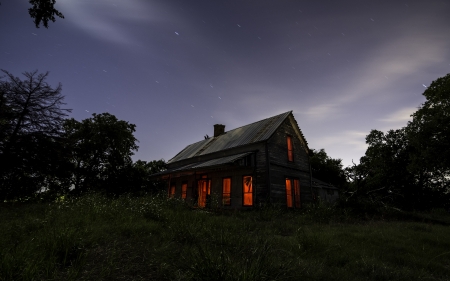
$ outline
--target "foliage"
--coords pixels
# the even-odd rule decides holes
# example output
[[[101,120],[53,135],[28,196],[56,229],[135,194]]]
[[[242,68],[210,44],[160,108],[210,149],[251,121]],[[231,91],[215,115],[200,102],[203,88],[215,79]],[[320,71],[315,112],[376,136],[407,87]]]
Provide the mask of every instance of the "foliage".
[[[242,212],[217,212],[189,208],[182,200],[168,199],[166,194],[137,197],[127,196],[112,198],[97,194],[89,194],[78,198],[66,197],[51,204],[0,204],[0,212],[3,218],[0,222],[0,280],[406,280],[448,280],[450,276],[449,228],[450,218],[448,213],[441,211],[417,214],[432,218],[435,222],[408,221],[360,220],[354,217],[348,220],[336,219],[330,214],[335,207],[327,205],[310,206],[304,213],[276,209],[277,215],[271,218],[260,219],[259,210]],[[325,213],[328,219],[322,219]]]
[[[328,156],[324,149],[320,149],[319,151],[312,149],[310,152],[310,161],[312,172],[313,177],[325,182],[333,185],[339,188],[343,188],[347,185],[347,181],[343,167],[342,163],[342,159],[334,159]]]
[[[409,122],[406,127],[396,130],[390,130],[386,133],[373,129],[366,138],[368,148],[359,165],[346,168],[346,174],[350,178],[351,184],[343,199],[347,202],[371,208],[377,208],[383,206],[390,206],[405,209],[429,209],[439,207],[449,207],[450,194],[450,125],[450,79],[450,74],[433,82],[425,92],[426,102],[412,115],[413,121]]]
[[[29,0],[29,2],[32,6],[28,11],[30,16],[33,20],[38,29],[42,21],[44,27],[48,28],[48,23],[50,19],[53,23],[56,19],[55,16],[60,18],[64,18],[63,14],[54,8],[56,1],[54,0]]]
[[[138,160],[125,168],[122,174],[117,180],[114,184],[118,186],[123,186],[127,188],[116,189],[115,194],[128,193],[132,193],[137,195],[141,195],[146,193],[151,192],[155,193],[166,189],[166,183],[157,179],[151,177],[152,174],[160,172],[165,170],[166,165],[165,161],[161,159],[162,160],[155,160],[147,162],[146,161]]]
[[[93,114],[92,118],[85,119],[80,122],[72,118],[67,120],[64,125],[67,148],[70,152],[70,161],[73,166],[73,174],[71,178],[75,193],[79,193],[91,190],[104,190],[110,193],[122,193],[127,186],[122,185],[126,180],[127,174],[132,167],[132,160],[133,150],[137,150],[136,139],[133,134],[135,131],[135,125],[118,119],[114,115],[107,113],[101,114]]]
[[[407,130],[408,137],[416,153],[412,155],[411,162],[407,168],[416,175],[415,180],[425,187],[443,192],[450,192],[450,93],[450,73],[445,76],[433,81],[429,87],[423,93],[426,99],[425,103],[412,115],[413,120],[408,123]]]
[[[24,197],[32,195],[53,180],[65,165],[58,156],[61,152],[62,123],[70,110],[61,108],[64,104],[60,85],[53,89],[46,81],[48,73],[28,72],[22,73],[25,77],[23,80],[2,69],[6,75],[0,82],[0,189],[0,198],[4,200]]]
[[[119,194],[128,192],[142,193],[149,189],[159,189],[163,183],[151,179],[150,175],[166,168],[164,160],[147,162],[139,161],[132,163],[131,156],[138,147],[134,135],[135,125],[119,120],[109,113],[97,114],[80,122],[73,119],[65,119],[70,110],[62,108],[64,104],[60,84],[54,89],[46,81],[49,73],[25,72],[23,80],[4,70],[5,75],[0,78],[0,201],[40,199],[52,200],[56,197],[67,194],[71,188],[73,193],[80,193],[90,190],[101,190],[111,194]]]

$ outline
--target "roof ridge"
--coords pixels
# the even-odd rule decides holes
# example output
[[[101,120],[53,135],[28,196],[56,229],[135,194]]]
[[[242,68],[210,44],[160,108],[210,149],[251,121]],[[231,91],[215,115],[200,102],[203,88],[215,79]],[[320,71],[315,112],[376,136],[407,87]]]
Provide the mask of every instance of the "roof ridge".
[[[183,160],[220,151],[269,139],[273,134],[276,129],[288,116],[292,115],[292,110],[270,117],[248,124],[235,128],[209,140],[205,140],[194,143],[187,146],[174,157],[167,162],[169,163],[174,163]]]
[[[192,157],[200,155],[204,150],[205,150],[213,143],[217,140],[217,137],[214,137],[212,140],[207,143],[198,151],[197,150],[197,154],[196,152]]]
[[[233,131],[244,127],[249,126],[253,124],[265,121],[265,120],[277,117],[281,115],[283,115],[289,112],[293,112],[291,111],[293,110],[289,111],[279,114],[257,121],[244,125],[241,126],[230,130],[225,132],[225,133]]]

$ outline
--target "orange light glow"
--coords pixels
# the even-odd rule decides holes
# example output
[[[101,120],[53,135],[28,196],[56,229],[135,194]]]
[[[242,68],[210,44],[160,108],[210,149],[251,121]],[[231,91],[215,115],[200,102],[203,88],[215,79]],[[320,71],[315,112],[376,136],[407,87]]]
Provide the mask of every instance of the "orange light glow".
[[[243,179],[243,205],[246,206],[252,206],[253,204],[253,198],[252,181],[252,177],[250,176],[244,176]]]
[[[288,161],[292,162],[293,160],[293,153],[292,138],[289,136],[287,136],[287,141],[288,157]]]
[[[187,183],[183,183],[182,186],[182,199],[186,199],[187,193]]]
[[[170,190],[169,197],[172,198],[175,196],[175,185],[171,185]]]
[[[286,195],[287,203],[287,207],[293,207],[292,196],[292,191],[291,180],[288,178],[286,178]]]
[[[296,208],[300,208],[301,207],[300,194],[300,188],[299,181],[298,179],[294,179],[295,202],[295,206]]]
[[[205,207],[206,205],[207,197],[209,197],[210,193],[211,180],[207,180],[203,179],[198,181],[198,206],[201,207]]]
[[[223,181],[223,194],[222,201],[223,205],[230,205],[231,203],[231,178],[224,178]]]

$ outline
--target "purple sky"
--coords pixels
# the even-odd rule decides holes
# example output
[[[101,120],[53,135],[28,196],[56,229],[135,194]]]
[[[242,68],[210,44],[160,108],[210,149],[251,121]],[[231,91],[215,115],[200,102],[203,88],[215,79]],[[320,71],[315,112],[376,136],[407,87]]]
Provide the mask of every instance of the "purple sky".
[[[110,112],[120,119],[137,125],[136,135],[140,147],[134,158],[148,161],[162,158],[168,160],[189,144],[203,139],[204,134],[213,135],[213,123],[225,124],[228,130],[291,110],[312,149],[324,148],[331,157],[343,159],[345,167],[353,160],[357,163],[366,150],[365,137],[373,128],[384,131],[405,126],[410,116],[424,100],[422,92],[432,81],[450,72],[450,0],[350,0],[306,1],[260,0],[256,1],[192,0],[56,0],[56,7],[66,17],[37,30],[28,14],[28,0],[2,0],[0,8],[0,67],[20,77],[23,71],[50,71],[49,83],[55,86],[61,81],[68,108],[74,109],[70,117],[80,120],[91,117],[92,113]]]

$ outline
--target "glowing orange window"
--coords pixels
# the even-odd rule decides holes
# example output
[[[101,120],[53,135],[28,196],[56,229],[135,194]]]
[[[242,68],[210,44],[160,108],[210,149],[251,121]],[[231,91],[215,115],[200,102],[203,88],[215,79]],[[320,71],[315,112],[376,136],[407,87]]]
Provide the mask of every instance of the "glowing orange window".
[[[293,162],[293,151],[292,138],[291,136],[287,136],[287,143],[288,157],[288,161]]]
[[[169,197],[172,198],[175,196],[175,185],[173,185],[175,184],[171,185],[169,192]]]
[[[222,204],[225,205],[231,205],[231,178],[224,178],[223,181],[223,187]]]
[[[182,186],[182,199],[186,199],[187,191],[187,183],[183,183]]]
[[[250,176],[244,176],[243,179],[243,205],[246,206],[252,206],[253,204],[253,200],[252,181],[252,177]]]
[[[210,196],[210,194],[211,180],[203,179],[198,181],[198,185],[197,189],[198,195],[198,206],[201,207],[205,207],[207,202],[207,200]]]
[[[286,191],[287,207],[293,207],[292,188],[291,180],[288,178],[286,178]]]
[[[295,206],[296,208],[300,208],[301,207],[300,194],[300,188],[299,181],[298,179],[294,179],[294,186],[295,202]]]
[[[286,202],[287,207],[294,207],[294,203],[296,208],[300,208],[301,207],[300,194],[300,189],[299,180],[297,179],[286,178]]]

